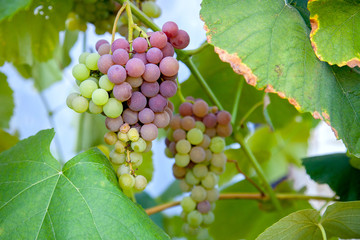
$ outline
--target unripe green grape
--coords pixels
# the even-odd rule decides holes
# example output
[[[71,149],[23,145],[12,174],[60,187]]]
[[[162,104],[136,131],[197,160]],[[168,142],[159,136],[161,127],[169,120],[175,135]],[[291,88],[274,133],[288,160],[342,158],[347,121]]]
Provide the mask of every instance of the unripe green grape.
[[[120,116],[123,110],[123,106],[121,102],[114,98],[109,98],[108,102],[103,106],[103,111],[107,117],[114,118],[116,118]],[[95,91],[102,90],[103,89],[99,89]]]
[[[206,127],[204,123],[200,121],[196,121],[195,124],[195,128],[200,129],[202,133],[204,133],[206,129]]]
[[[124,153],[126,149],[126,143],[123,142],[119,140],[117,142],[116,140],[115,147],[115,151],[119,153]]]
[[[192,170],[195,177],[199,178],[200,179],[205,177],[208,173],[208,169],[206,165],[202,164],[196,164]]]
[[[180,216],[183,221],[187,221],[187,214],[189,213],[182,211],[180,215]]]
[[[72,93],[70,94],[69,94],[66,100],[66,102],[67,106],[71,109],[73,108],[72,105],[72,101],[77,97],[81,95],[77,93]]]
[[[187,134],[187,139],[191,144],[196,145],[201,143],[203,139],[203,134],[201,130],[197,128],[192,128],[194,129],[189,130]]]
[[[185,177],[185,181],[190,185],[197,185],[200,181],[200,179],[196,178],[190,169],[188,172],[187,170]]]
[[[110,152],[109,157],[112,163],[117,164],[117,165],[122,164],[124,163],[126,159],[126,155],[123,153],[118,153],[114,150]]]
[[[104,105],[108,102],[109,98],[108,92],[103,89],[98,89],[94,90],[91,96],[93,102],[97,105]]]
[[[167,138],[171,141],[175,141],[174,140],[173,134],[174,130],[170,128],[167,130],[167,136],[166,134]]]
[[[203,222],[202,222],[204,226],[207,226],[213,223],[215,219],[214,213],[211,211],[210,211],[207,213],[202,215],[203,217]]]
[[[191,212],[194,210],[195,210],[197,204],[191,197],[187,196],[188,197],[184,197],[181,201],[180,204],[184,212],[190,213]]]
[[[210,167],[210,171],[214,172],[215,174],[220,175],[224,173],[225,171],[225,165],[223,168],[219,167],[221,168],[217,167],[216,167],[212,165]]]
[[[135,179],[132,175],[128,174],[124,174],[119,177],[119,183],[121,188],[125,190],[129,190],[134,187],[135,183]]]
[[[123,142],[128,142],[129,140],[127,133],[118,132],[117,136],[118,134],[118,139]]]
[[[146,143],[146,149],[142,152],[144,153],[149,152],[151,150],[152,146],[152,142],[150,141],[145,141]]]
[[[86,80],[89,80],[93,81],[98,85],[99,84],[99,80],[96,78],[91,76]]]
[[[90,53],[88,52],[85,52],[81,53],[78,60],[79,60],[79,63],[84,64],[86,63],[86,59],[89,54],[90,56]]]
[[[148,1],[146,1],[142,3],[142,11],[147,15],[152,18],[158,18],[161,14],[161,10],[158,5],[154,2]]]
[[[212,150],[206,149],[205,152],[206,153],[205,162],[203,163],[208,163],[209,165],[212,158],[212,154],[214,154],[210,151]]]
[[[70,17],[72,18],[67,18],[65,22],[66,29],[71,30],[69,31],[74,31],[78,29],[78,20],[74,17]]]
[[[216,153],[212,154],[211,165],[213,165],[215,167],[220,168],[224,168],[226,164],[227,160],[226,156],[225,154],[221,152],[222,153]]]
[[[81,95],[87,98],[91,98],[92,94],[98,87],[96,83],[93,81],[88,79],[82,82],[81,81],[80,87],[79,85]]]
[[[182,228],[183,232],[189,235],[190,235],[194,236],[198,234],[199,230],[199,228],[197,227],[191,227],[189,224],[185,223]]]
[[[207,200],[211,203],[217,201],[219,198],[219,193],[218,189],[214,188],[213,189],[207,190],[207,196],[206,200]]]
[[[189,164],[190,160],[190,156],[188,154],[184,154],[178,153],[175,156],[175,161],[176,165],[177,165],[181,167],[185,167]]]
[[[203,222],[203,218],[202,214],[198,211],[196,210],[194,210],[188,214],[187,217],[187,222],[190,226],[194,227],[198,227]]]
[[[135,182],[134,189],[138,191],[142,191],[146,188],[147,184],[147,180],[144,176],[140,175],[139,175],[135,177]]]
[[[225,140],[221,137],[216,136],[211,139],[210,145],[209,147],[212,152],[216,153],[220,153],[224,151],[225,147]]]
[[[100,57],[101,56],[97,53],[93,53],[89,54],[86,58],[85,64],[88,69],[93,70],[98,70],[98,64],[97,64]]]
[[[72,108],[75,112],[79,113],[83,113],[83,112],[87,111],[87,110],[89,106],[89,101],[85,98],[81,96],[76,96],[71,103]]]
[[[119,166],[117,170],[117,173],[118,177],[124,174],[130,174],[130,167],[124,164],[123,164]]]
[[[130,158],[131,162],[134,167],[137,167],[141,165],[143,161],[143,155],[141,153],[133,152],[131,153],[130,154]]]
[[[215,173],[211,172],[208,172],[204,178],[202,179],[201,183],[204,188],[209,189],[213,189],[216,185],[218,181],[218,179]]]
[[[109,91],[113,90],[115,84],[113,83],[109,80],[107,75],[102,75],[104,76],[101,76],[99,80],[99,84],[100,88],[105,89],[103,90]]]
[[[176,151],[179,153],[185,154],[189,153],[191,149],[191,145],[190,142],[184,139],[181,140],[176,143]]]
[[[175,157],[174,156],[170,149],[168,148],[169,147],[165,148],[165,153],[166,157],[171,158]]]
[[[131,148],[136,152],[142,153],[146,148],[146,143],[144,139],[140,138],[135,142],[132,142],[131,144]]]
[[[196,237],[197,239],[198,240],[208,240],[210,238],[209,233],[207,228],[200,228]]]
[[[138,130],[135,128],[131,128],[127,133],[129,140],[134,142],[138,140],[140,136]]]
[[[189,185],[188,182],[187,184],[185,180],[180,180],[179,183],[180,190],[183,192],[189,192],[191,189],[192,185]]]
[[[193,187],[193,188],[191,192],[191,198],[196,201],[199,202],[206,200],[207,195],[207,191],[201,186],[197,186]]]
[[[87,68],[85,64],[76,64],[72,69],[72,74],[76,80],[82,81],[88,78],[89,78],[90,74],[90,70]]]
[[[94,104],[95,103],[91,100],[90,99],[89,105],[89,109],[90,113],[94,114],[98,114],[102,113],[103,109],[103,106],[101,106]]]
[[[106,144],[110,145],[114,145],[115,144],[117,140],[117,136],[116,133],[112,132],[107,132],[104,136],[104,140]]]

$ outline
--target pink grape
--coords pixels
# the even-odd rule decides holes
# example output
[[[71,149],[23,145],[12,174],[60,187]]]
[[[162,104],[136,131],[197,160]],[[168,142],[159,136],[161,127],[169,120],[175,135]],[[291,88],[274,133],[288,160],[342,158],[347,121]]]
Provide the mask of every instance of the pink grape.
[[[134,51],[136,51],[138,53],[143,53],[147,50],[148,46],[148,44],[145,38],[139,37],[137,37],[137,38],[133,40],[133,46],[132,44]]]
[[[168,80],[176,82],[176,78],[178,77],[178,74],[176,74],[172,76],[164,76],[163,74],[162,78],[165,80]]]
[[[174,54],[175,53],[174,48],[171,44],[172,43],[167,42],[165,47],[161,49],[162,53],[163,53],[163,57],[171,56],[171,58]]]
[[[183,102],[179,107],[179,114],[184,117],[185,116],[191,116],[193,114],[192,109],[192,103],[188,102]]]
[[[126,49],[124,50],[128,51],[130,50],[130,46],[128,41],[126,39],[118,38],[120,39],[116,39],[112,44],[111,47],[111,51],[113,52],[117,49]]]
[[[167,38],[166,34],[162,32],[155,32],[151,34],[150,40],[149,40],[152,47],[156,47],[161,49],[162,48],[166,46]]]
[[[199,202],[197,205],[197,209],[200,213],[204,214],[210,211],[211,209],[211,205],[209,201],[205,200],[206,201]]]
[[[142,74],[143,79],[147,81],[148,82],[153,82],[157,81],[160,77],[161,74],[160,71],[159,67],[155,64],[151,63],[149,63],[145,65],[145,70],[143,76]]]
[[[162,113],[155,113],[155,115],[153,123],[159,128],[164,128],[169,125],[170,119],[169,115],[165,112],[160,112]]]
[[[176,36],[177,35],[179,30],[178,26],[175,22],[169,21],[163,24],[165,25],[162,26],[162,30],[167,36],[167,37],[171,38]]]
[[[109,42],[108,41],[104,39],[101,39],[97,41],[95,47],[95,48],[97,52],[98,50],[101,45],[107,43],[105,44],[109,44]]]
[[[155,115],[153,111],[149,108],[145,108],[139,112],[138,117],[141,123],[145,124],[150,123],[154,120]]]
[[[127,77],[126,82],[127,82],[134,88],[136,88],[140,87],[143,82],[143,81],[142,77],[132,78],[134,77]]]
[[[217,117],[212,113],[210,113],[206,115],[203,119],[203,123],[205,124],[206,128],[214,128],[216,126],[217,122]]]
[[[126,82],[124,82],[120,84],[114,86],[113,91],[114,97],[118,100],[122,102],[127,101],[132,95],[132,88],[130,84]]]
[[[115,84],[119,84],[124,82],[126,79],[126,71],[123,66],[117,65],[112,65],[108,70],[108,76],[109,80]]]
[[[107,74],[109,68],[113,65],[114,65],[114,62],[112,60],[112,56],[109,54],[105,54],[101,56],[98,61],[98,67],[100,72],[104,74]]]
[[[152,63],[157,64],[161,61],[163,57],[163,53],[162,52],[159,48],[153,47],[149,49],[146,54],[146,58],[148,62]]]
[[[146,124],[141,127],[140,133],[142,138],[147,141],[152,141],[157,138],[158,134],[158,129],[155,124],[149,123],[151,124]]]
[[[129,59],[129,55],[127,51],[123,49],[118,49],[114,51],[112,57],[113,62],[114,62],[119,65],[125,65]]]
[[[149,63],[148,62],[146,58],[146,53],[137,53],[133,54],[132,58],[137,58],[141,60],[143,60],[141,61],[145,64]]]
[[[167,80],[167,81],[162,82],[160,85],[160,91],[161,95],[165,97],[165,98],[169,98],[175,95],[177,90],[177,84],[172,81]]]
[[[219,111],[217,114],[217,122],[222,125],[228,125],[226,124],[230,123],[231,119],[231,114],[229,112],[225,111]]]
[[[145,108],[145,107],[147,103],[146,97],[141,93],[139,92],[133,92],[131,97],[127,102],[128,105],[131,110],[136,111],[140,111]]]
[[[184,49],[185,48],[189,45],[190,39],[190,38],[187,32],[183,30],[179,30],[177,35],[174,37],[170,38],[170,42],[174,48],[180,49]]]
[[[132,58],[127,62],[125,67],[127,72],[129,76],[134,77],[139,77],[144,73],[145,69],[145,65],[142,60],[141,60],[137,58]]]
[[[156,96],[159,92],[159,85],[157,81],[151,83],[147,82],[143,82],[142,86],[141,87],[141,91],[143,95],[150,98]]]
[[[106,43],[103,44],[99,47],[97,51],[98,51],[99,55],[101,55],[101,56],[105,54],[109,54],[110,50],[110,44]]]
[[[131,125],[134,124],[138,122],[138,112],[133,111],[129,108],[125,110],[122,115],[124,122],[125,122]]]
[[[115,132],[119,131],[120,127],[123,123],[123,120],[121,116],[120,116],[116,118],[111,118],[107,117],[105,120],[105,124],[108,130],[113,131],[111,132]]]
[[[166,57],[162,59],[159,66],[161,73],[166,76],[172,76],[178,73],[179,68],[179,64],[177,60],[173,57]]]
[[[149,99],[149,106],[155,113],[158,112],[163,112],[165,108],[167,105],[167,99],[162,96],[159,94],[156,95],[156,96]]]

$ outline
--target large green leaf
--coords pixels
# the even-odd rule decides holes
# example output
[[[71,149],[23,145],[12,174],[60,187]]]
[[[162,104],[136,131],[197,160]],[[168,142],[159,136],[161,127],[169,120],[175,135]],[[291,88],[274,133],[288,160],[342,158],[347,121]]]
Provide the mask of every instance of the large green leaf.
[[[343,140],[349,151],[359,157],[360,153],[360,100],[359,96],[360,88],[360,75],[353,72],[348,68],[340,69],[331,67],[317,58],[311,46],[309,38],[309,30],[299,12],[293,7],[282,0],[260,1],[246,0],[242,1],[232,0],[217,1],[205,0],[202,3],[201,16],[205,23],[208,41],[215,46],[215,50],[223,61],[230,63],[235,72],[243,75],[248,83],[269,92],[274,92],[283,97],[287,98],[299,111],[311,112],[315,118],[323,119],[332,126],[336,135]]]
[[[0,22],[6,18],[10,17],[23,8],[29,6],[32,1],[33,0],[13,0],[9,1],[2,1],[0,5]]]
[[[315,52],[320,60],[341,66],[347,65],[351,67],[358,66],[360,67],[360,33],[359,29],[360,21],[360,3],[353,1],[351,2],[343,0],[315,0],[310,2],[308,7],[311,14],[310,18],[312,26],[311,39]]]
[[[0,72],[0,104],[1,102],[0,111],[0,128],[8,128],[9,126],[9,122],[12,116],[13,112],[14,105],[13,96],[13,92],[11,88],[10,88],[8,84],[6,75]]]
[[[305,210],[300,210],[285,217],[270,227],[257,238],[257,240],[278,239],[296,239],[300,240],[305,239],[313,240],[322,239],[322,234],[320,229],[321,225],[324,229],[327,237],[338,237],[347,239],[352,238],[360,238],[360,202],[349,202],[343,203],[341,202],[335,203],[328,207],[322,218],[317,211],[309,209]]]
[[[305,167],[307,172],[313,180],[319,183],[328,184],[336,193],[342,201],[360,200],[360,170],[355,168],[351,166],[350,162],[350,158],[344,154],[333,154],[331,155],[326,155],[307,158],[303,159],[303,163]]]
[[[65,20],[69,11],[71,10],[72,4],[72,0],[56,1],[52,0],[48,1],[40,0],[38,1],[34,1],[29,8],[20,11],[11,18],[11,19],[0,22],[0,53],[0,63],[5,61],[12,62],[16,64],[27,64],[32,66],[34,59],[41,61],[46,61],[53,57],[53,53],[59,42],[59,32],[65,28]]]
[[[12,148],[0,154],[0,239],[7,239],[138,239],[168,239],[167,235],[151,221],[144,211],[131,202],[119,189],[116,176],[109,162],[99,150],[94,149],[81,153],[65,164],[61,170],[60,163],[53,158],[49,150],[51,141],[54,135],[54,130],[44,130],[34,136],[20,142]]]

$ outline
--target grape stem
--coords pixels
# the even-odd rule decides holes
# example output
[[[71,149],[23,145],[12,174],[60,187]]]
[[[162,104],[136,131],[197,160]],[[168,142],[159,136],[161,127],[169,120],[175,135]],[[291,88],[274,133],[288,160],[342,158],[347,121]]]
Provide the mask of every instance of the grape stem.
[[[126,10],[128,18],[128,41],[130,45],[130,52],[132,52],[132,46],[133,30],[133,25],[134,25],[131,9],[129,0],[127,0],[126,3],[127,3],[126,8]]]
[[[114,23],[112,31],[112,36],[111,45],[114,42],[115,38],[116,29],[118,20],[119,20],[120,16],[124,10],[127,4],[126,1],[119,10],[114,21]],[[111,54],[111,50],[110,48],[110,52]]]
[[[223,193],[225,194],[220,194],[219,199],[220,200],[234,200],[238,199],[239,200],[270,200],[270,197],[266,195],[262,195],[258,193]],[[320,200],[331,201],[338,201],[338,197],[316,196],[312,196],[299,194],[285,193],[280,193],[276,194],[277,199],[286,200],[292,199],[293,200],[317,200],[322,201]],[[149,208],[145,210],[148,215],[151,215],[162,211],[175,206],[180,205],[180,201],[175,201],[171,202],[158,205],[154,207]]]
[[[262,196],[265,196],[265,194],[258,184],[257,184],[241,170],[237,161],[236,160],[232,160],[228,159],[227,162],[234,163],[235,166],[237,170],[240,174],[244,175],[245,179],[249,182],[259,191]]]
[[[177,91],[179,97],[181,101],[182,102],[186,102],[186,100],[183,95],[181,89],[181,84],[179,82],[178,78],[176,78],[178,88]]]
[[[265,103],[262,101],[260,101],[258,102],[251,107],[251,109],[249,109],[239,122],[238,126],[241,127],[245,122],[250,115],[259,107]]]
[[[126,161],[129,165],[131,174],[134,176],[135,176],[135,172],[132,166],[132,164],[130,158],[130,152],[127,148],[126,152],[127,150],[127,161]]]

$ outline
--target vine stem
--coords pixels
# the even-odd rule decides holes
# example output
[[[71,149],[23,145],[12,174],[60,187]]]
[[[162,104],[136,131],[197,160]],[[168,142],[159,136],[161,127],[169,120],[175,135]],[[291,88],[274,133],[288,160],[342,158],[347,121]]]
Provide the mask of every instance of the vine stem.
[[[128,18],[128,41],[130,45],[130,52],[132,52],[132,46],[133,30],[133,25],[134,25],[131,9],[129,0],[127,0],[126,3],[126,10]]]
[[[114,23],[112,31],[112,36],[111,45],[114,42],[116,30],[118,19],[119,21],[120,16],[126,7],[127,3],[126,4],[125,2],[119,10],[114,21]],[[110,51],[111,53],[111,50]]]
[[[183,50],[183,52],[189,56],[191,56],[199,53],[204,50],[204,49],[210,45],[206,40],[203,44],[201,44],[198,48],[191,50]]]
[[[317,224],[320,229],[320,232],[321,230],[323,240],[327,240],[327,238],[325,230],[321,223]]]
[[[182,102],[186,102],[185,96],[184,98],[182,91],[181,90],[181,84],[179,82],[178,78],[176,78],[177,84],[178,86],[177,93],[181,101]]]
[[[220,194],[219,199],[220,200],[270,200],[269,196],[265,196],[258,193],[227,193],[223,194]],[[299,194],[279,193],[276,195],[277,199],[288,200],[290,199],[295,200],[314,200],[337,201],[337,198],[333,197],[319,196],[312,196]],[[151,215],[162,211],[175,206],[180,205],[180,201],[172,201],[174,202],[170,202],[158,205],[154,207],[149,208],[145,210],[148,215]]]
[[[243,86],[244,82],[243,80],[240,80],[238,86],[237,92],[236,93],[235,100],[232,111],[232,117],[231,121],[232,125],[234,125],[236,121],[238,110],[239,105],[242,91]]]
[[[261,101],[257,103],[252,106],[251,109],[250,108],[239,122],[239,126],[242,126],[243,124],[250,115],[259,107],[264,104],[263,101]]]

